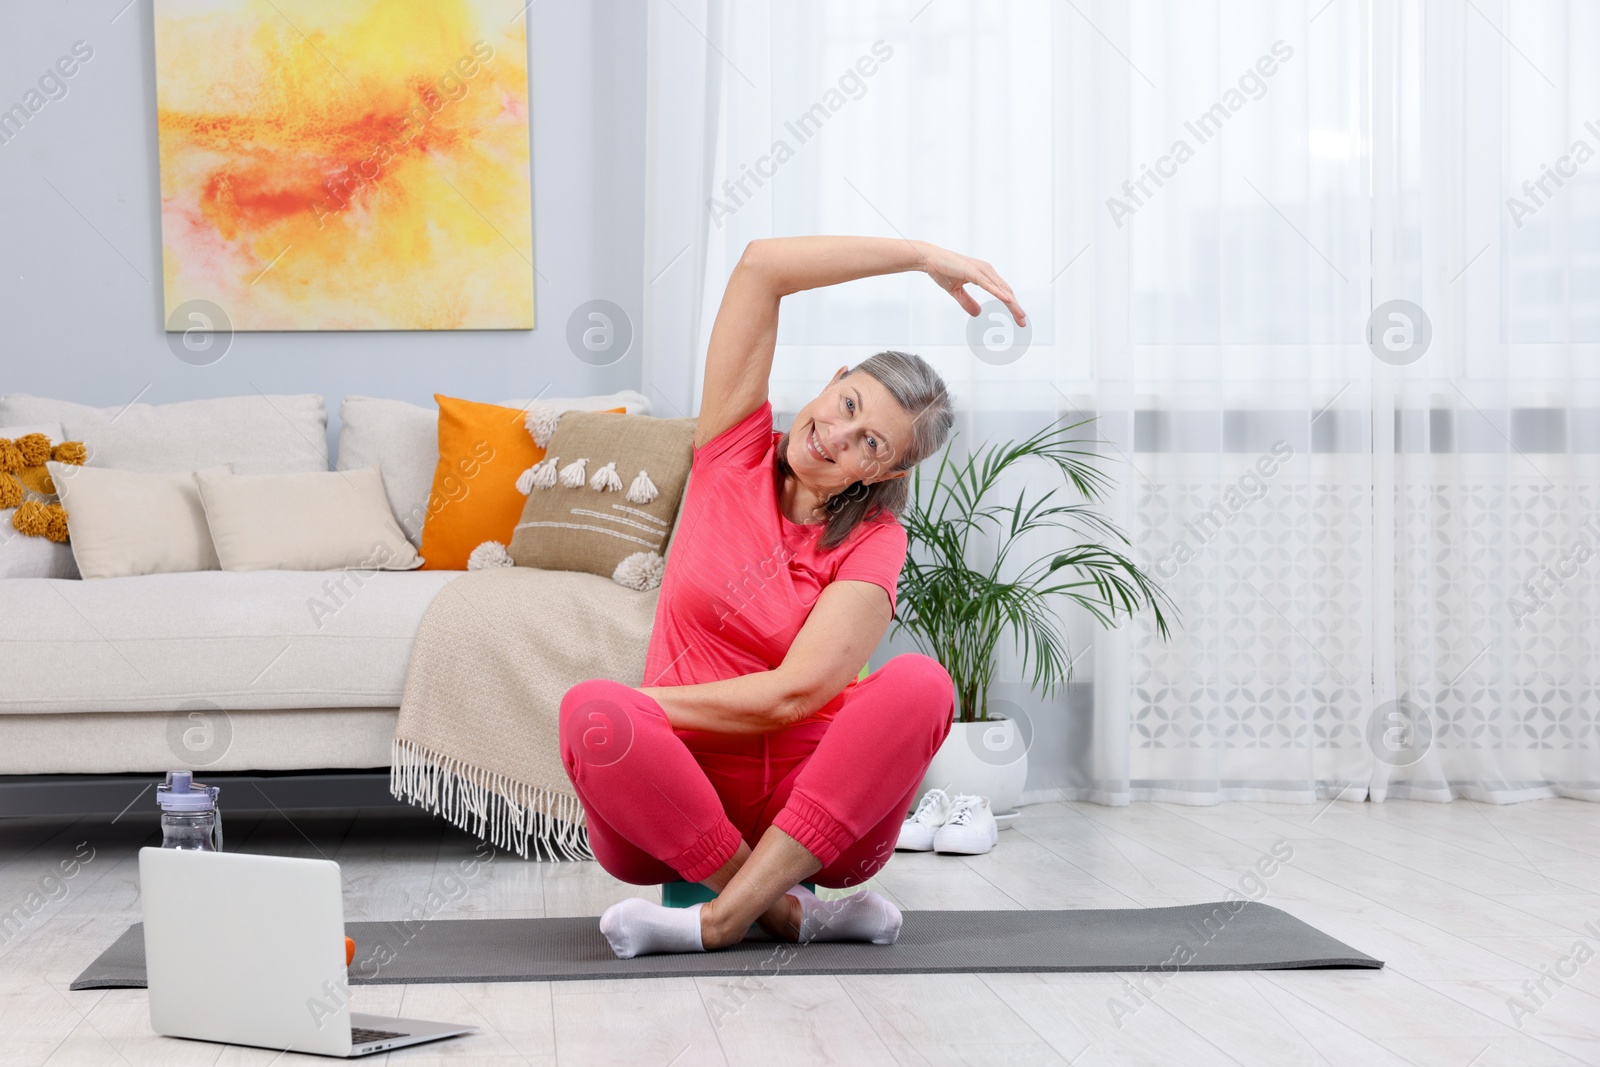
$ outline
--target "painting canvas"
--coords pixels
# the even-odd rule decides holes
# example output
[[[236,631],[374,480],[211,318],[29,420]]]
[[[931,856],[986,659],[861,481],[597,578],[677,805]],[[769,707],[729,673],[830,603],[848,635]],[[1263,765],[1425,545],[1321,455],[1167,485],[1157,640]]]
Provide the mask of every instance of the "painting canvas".
[[[517,0],[156,0],[155,25],[165,304],[169,330],[221,316],[234,330],[531,329],[534,325],[526,16]]]

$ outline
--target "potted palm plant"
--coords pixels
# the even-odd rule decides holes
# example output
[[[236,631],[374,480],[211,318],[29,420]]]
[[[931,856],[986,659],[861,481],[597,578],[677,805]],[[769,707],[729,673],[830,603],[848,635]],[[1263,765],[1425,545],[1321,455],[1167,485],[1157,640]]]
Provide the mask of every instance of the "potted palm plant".
[[[1108,628],[1148,606],[1163,639],[1170,635],[1163,605],[1176,612],[1169,596],[1117,546],[1130,547],[1129,538],[1094,506],[1113,484],[1099,466],[1102,456],[1082,448],[1093,441],[1067,436],[1093,418],[1063,426],[1052,425],[1025,440],[986,445],[959,461],[947,447],[931,481],[914,472],[911,498],[900,519],[908,535],[908,555],[898,587],[897,632],[908,631],[920,651],[938,660],[952,676],[956,697],[955,722],[923,780],[922,791],[935,786],[989,797],[996,815],[1012,812],[1027,777],[1027,738],[1020,737],[1015,717],[991,713],[989,696],[998,642],[1010,633],[1031,687],[1047,698],[1071,680],[1074,661],[1060,627],[1057,605],[1078,604]],[[999,483],[1026,461],[1043,461],[1063,482],[1040,492],[1025,486],[1013,499],[999,500]],[[1042,554],[1026,552],[1024,542],[1050,545]]]

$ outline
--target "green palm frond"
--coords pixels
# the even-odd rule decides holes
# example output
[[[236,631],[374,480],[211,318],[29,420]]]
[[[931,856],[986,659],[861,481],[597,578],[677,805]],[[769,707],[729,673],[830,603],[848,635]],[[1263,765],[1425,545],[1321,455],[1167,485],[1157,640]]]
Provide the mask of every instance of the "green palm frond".
[[[1168,614],[1177,610],[1166,591],[1116,546],[1132,546],[1127,534],[1092,505],[1108,496],[1114,484],[1091,440],[1068,436],[1093,418],[1066,425],[1051,425],[1024,440],[985,445],[959,459],[948,446],[928,480],[920,467],[913,471],[911,500],[900,520],[908,535],[909,554],[899,584],[896,632],[909,632],[920,650],[942,662],[956,685],[961,722],[987,719],[986,695],[993,678],[997,643],[1009,633],[1031,685],[1048,697],[1071,679],[1074,665],[1055,608],[1058,601],[1079,605],[1103,625],[1112,628],[1148,607],[1163,640],[1170,637]],[[995,500],[1003,478],[1025,461],[1044,461],[1063,483],[1041,491],[1024,487],[1009,503]],[[1054,530],[1058,544],[1047,553],[1018,566],[1012,561],[1024,537]],[[983,566],[972,563],[980,554],[993,559]]]

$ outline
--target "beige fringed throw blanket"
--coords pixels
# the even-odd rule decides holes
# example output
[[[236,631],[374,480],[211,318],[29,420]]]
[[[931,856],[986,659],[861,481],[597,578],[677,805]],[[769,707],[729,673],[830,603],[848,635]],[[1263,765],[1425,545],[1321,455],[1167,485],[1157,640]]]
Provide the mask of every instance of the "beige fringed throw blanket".
[[[557,709],[568,688],[589,678],[605,678],[639,686],[659,591],[640,592],[588,573],[536,569],[518,566],[470,571],[443,587],[426,610],[414,644],[392,752],[391,793],[527,859],[531,839],[537,855],[571,859],[591,859],[583,811],[559,756]]]

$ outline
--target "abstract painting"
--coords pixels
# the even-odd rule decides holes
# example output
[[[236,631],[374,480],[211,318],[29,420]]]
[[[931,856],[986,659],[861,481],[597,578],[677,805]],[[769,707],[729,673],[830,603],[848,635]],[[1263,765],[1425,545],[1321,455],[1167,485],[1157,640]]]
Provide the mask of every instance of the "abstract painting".
[[[220,314],[233,330],[530,329],[534,326],[526,12],[516,0],[156,0],[155,35],[165,305],[169,331]]]

